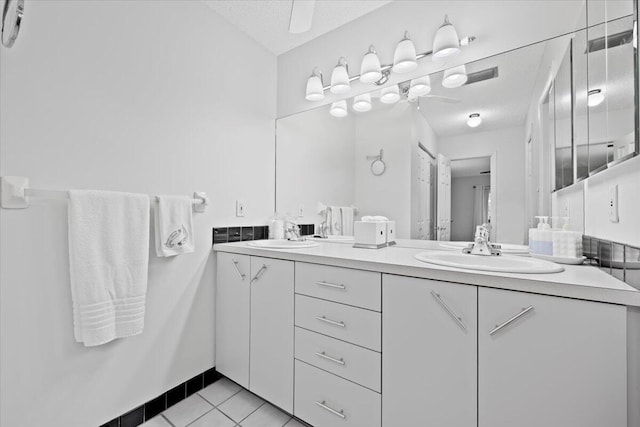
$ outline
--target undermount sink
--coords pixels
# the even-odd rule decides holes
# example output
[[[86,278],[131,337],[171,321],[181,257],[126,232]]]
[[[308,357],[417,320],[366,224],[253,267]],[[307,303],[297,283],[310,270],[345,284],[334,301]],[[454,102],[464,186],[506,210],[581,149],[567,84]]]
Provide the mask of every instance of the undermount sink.
[[[305,240],[303,241],[296,241],[280,239],[274,240],[260,240],[252,241],[247,243],[248,246],[263,248],[280,249],[296,249],[309,248],[319,246],[319,243],[312,241]]]
[[[500,251],[504,254],[513,254],[526,255],[530,254],[528,246],[523,245],[509,244],[502,244],[498,243],[501,247]],[[439,246],[447,250],[451,249],[453,250],[466,248],[474,242],[450,241],[439,243]]]
[[[435,251],[431,252],[421,252],[414,257],[423,262],[450,267],[484,271],[488,271],[512,273],[556,273],[564,271],[563,267],[555,263],[534,258],[508,255],[494,256],[486,256],[466,254],[451,252],[442,252]]]

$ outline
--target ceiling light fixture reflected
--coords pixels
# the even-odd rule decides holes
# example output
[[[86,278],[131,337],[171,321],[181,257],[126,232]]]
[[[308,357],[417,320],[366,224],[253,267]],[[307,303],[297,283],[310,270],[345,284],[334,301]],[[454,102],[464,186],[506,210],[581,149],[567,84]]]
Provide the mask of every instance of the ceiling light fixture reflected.
[[[469,116],[469,117],[467,121],[467,125],[470,127],[474,128],[480,125],[482,121],[482,120],[479,113],[474,113]]]
[[[313,71],[307,82],[305,99],[312,101],[318,101],[324,99],[324,93],[322,77],[322,72],[316,67]]]
[[[442,86],[446,88],[456,88],[461,86],[465,84],[468,78],[466,71],[466,67],[464,64],[462,65],[445,70],[442,83]]]
[[[360,81],[363,83],[373,83],[381,79],[382,75],[381,69],[381,65],[374,46],[370,45],[368,52],[364,56],[361,64]]]
[[[590,107],[594,107],[600,104],[604,101],[605,97],[605,96],[601,89],[596,89],[588,91],[588,106]]]
[[[408,31],[405,31],[404,38],[397,44],[394,54],[394,59],[392,69],[392,71],[399,74],[411,72],[417,68],[417,57],[415,47],[409,36]]]
[[[366,112],[372,109],[371,96],[368,92],[354,97],[353,104],[352,106],[355,111],[360,112]]]
[[[329,111],[332,116],[340,118],[344,117],[348,115],[347,102],[346,100],[343,100],[332,103]]]
[[[457,32],[452,24],[450,23],[447,15],[445,15],[444,23],[438,30],[434,38],[433,51],[433,60],[440,60],[444,58],[456,55],[460,52],[460,41],[458,37]]]
[[[413,96],[424,96],[430,93],[432,88],[431,87],[431,83],[429,75],[411,80],[409,90],[409,94]]]
[[[387,87],[383,88],[381,91],[380,102],[387,104],[391,104],[395,103],[400,100],[400,96],[398,84]]]
[[[336,66],[334,67],[331,78],[331,86],[330,91],[335,94],[342,94],[348,92],[350,89],[350,79],[348,73],[348,65],[344,57],[340,57]]]

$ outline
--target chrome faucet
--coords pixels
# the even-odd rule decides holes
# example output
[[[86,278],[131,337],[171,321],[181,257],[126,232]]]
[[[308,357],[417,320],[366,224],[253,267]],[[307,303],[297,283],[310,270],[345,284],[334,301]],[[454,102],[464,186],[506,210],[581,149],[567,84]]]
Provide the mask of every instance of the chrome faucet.
[[[295,222],[287,220],[285,224],[285,234],[288,240],[299,241],[305,240],[301,236],[300,232],[300,228]]]
[[[486,256],[497,255],[495,256],[501,255],[500,245],[494,245],[489,242],[489,235],[490,225],[488,224],[477,225],[474,239],[474,243],[467,248],[463,249],[463,253]]]

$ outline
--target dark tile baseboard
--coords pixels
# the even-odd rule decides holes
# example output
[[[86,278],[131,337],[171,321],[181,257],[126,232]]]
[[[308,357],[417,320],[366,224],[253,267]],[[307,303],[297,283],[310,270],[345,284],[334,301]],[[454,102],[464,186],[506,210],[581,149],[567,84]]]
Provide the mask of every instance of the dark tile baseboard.
[[[623,281],[636,289],[640,290],[640,248],[599,238],[588,236],[583,236],[583,254],[591,265],[596,266],[605,272]]]
[[[197,375],[166,392],[126,413],[117,417],[102,425],[101,427],[135,427],[149,420],[180,401],[213,383],[223,377],[213,368]]]
[[[268,226],[242,226],[220,227],[213,228],[213,244],[233,242],[257,240],[267,239],[269,234]],[[315,231],[315,224],[300,224],[300,234],[303,236],[313,235]]]

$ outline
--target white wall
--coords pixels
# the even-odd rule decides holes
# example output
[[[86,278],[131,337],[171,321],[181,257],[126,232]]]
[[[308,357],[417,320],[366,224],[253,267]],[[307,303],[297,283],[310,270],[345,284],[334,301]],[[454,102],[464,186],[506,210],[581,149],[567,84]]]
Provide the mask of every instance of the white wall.
[[[584,232],[584,226],[585,207],[584,202],[584,186],[585,180],[581,182],[552,193],[552,207],[551,216],[559,218],[559,224],[561,227],[564,223],[562,217],[569,217],[569,229],[575,231]],[[556,227],[555,222],[552,226]],[[537,220],[533,225],[537,224]]]
[[[354,204],[355,178],[354,164],[355,160],[355,118],[354,113],[342,118],[331,117],[327,108],[323,107],[300,114],[282,118],[277,121],[277,151],[276,155],[277,169],[276,186],[277,203],[276,210],[281,214],[298,215],[298,208],[303,207],[303,216],[296,219],[301,223],[321,223],[321,218],[317,213],[318,202],[328,205],[347,206]]]
[[[190,194],[197,189],[212,197],[207,213],[195,214],[196,252],[173,259],[150,258],[145,332],[140,335],[88,349],[74,341],[68,267],[66,202],[35,199],[27,210],[0,211],[1,248],[0,263],[0,425],[4,426],[97,426],[214,365],[214,273],[211,254],[211,227],[218,225],[263,223],[274,209],[274,139],[276,58],[199,2],[167,1],[49,1],[27,1],[22,30],[13,49],[0,48],[0,174],[28,176],[33,187],[54,189],[87,188],[157,194]],[[246,200],[247,216],[241,220],[234,218],[236,197]]]
[[[491,174],[496,176],[496,188],[491,188],[492,200],[496,205],[497,242],[506,243],[523,244],[525,235],[525,143],[525,126],[502,129],[495,131],[481,132],[440,138],[438,144],[440,153],[452,159],[459,159],[490,156],[495,152],[497,157],[497,170],[491,170]]]

